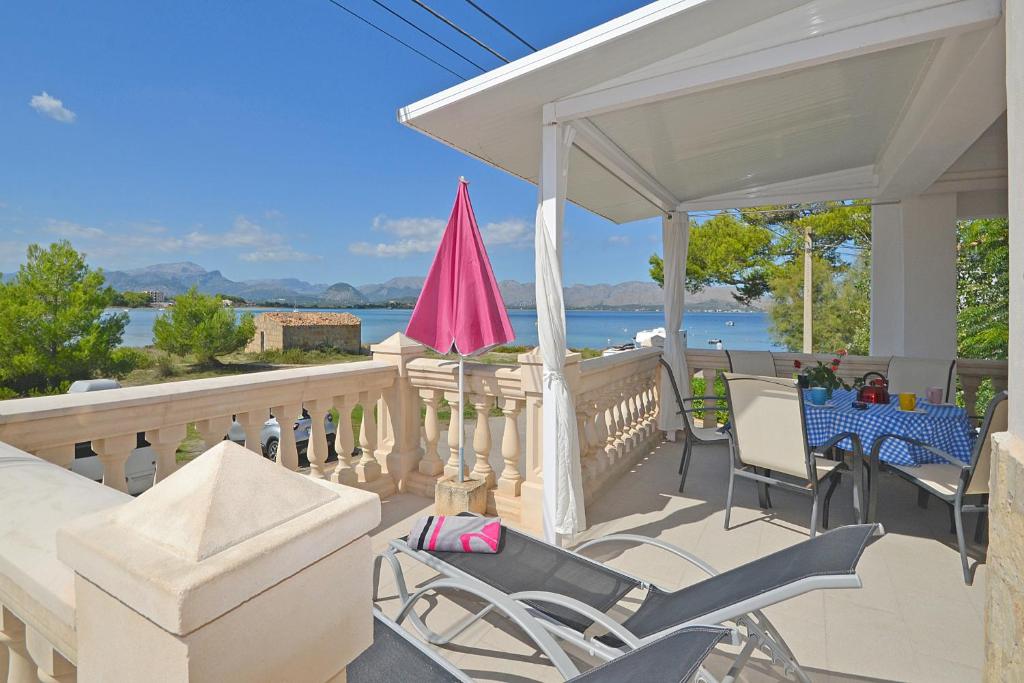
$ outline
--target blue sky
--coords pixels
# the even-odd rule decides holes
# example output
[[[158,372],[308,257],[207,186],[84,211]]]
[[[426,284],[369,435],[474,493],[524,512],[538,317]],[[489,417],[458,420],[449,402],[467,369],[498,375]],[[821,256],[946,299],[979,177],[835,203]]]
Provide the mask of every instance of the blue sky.
[[[473,203],[499,279],[531,280],[535,187],[477,162],[396,123],[395,109],[458,82],[456,78],[366,27],[324,0],[181,2],[6,0],[0,7],[0,271],[10,272],[23,260],[25,244],[68,238],[99,267],[122,269],[187,259],[236,279],[295,276],[313,282],[375,283],[393,276],[425,274],[439,232],[454,200],[458,175],[468,176]],[[567,212],[566,282],[583,284],[646,278],[647,256],[661,245],[658,221],[618,226],[571,206]],[[645,4],[640,0],[525,0],[513,2],[476,1],[540,48]],[[463,0],[427,1],[512,59],[528,50],[480,15]],[[341,0],[467,77],[479,72],[398,22],[368,0]],[[492,69],[499,61],[450,31],[408,0],[382,0],[484,66]]]

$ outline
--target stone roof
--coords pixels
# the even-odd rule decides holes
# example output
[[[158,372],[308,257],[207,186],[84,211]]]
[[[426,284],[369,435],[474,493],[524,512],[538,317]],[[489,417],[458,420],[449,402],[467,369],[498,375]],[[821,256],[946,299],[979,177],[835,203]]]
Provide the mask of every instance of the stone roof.
[[[349,313],[321,312],[269,312],[258,315],[285,326],[338,326],[361,325],[361,319]]]

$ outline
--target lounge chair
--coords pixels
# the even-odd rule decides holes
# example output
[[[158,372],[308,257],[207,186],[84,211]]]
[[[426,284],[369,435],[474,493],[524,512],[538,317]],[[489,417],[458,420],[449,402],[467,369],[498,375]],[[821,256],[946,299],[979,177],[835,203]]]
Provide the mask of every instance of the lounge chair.
[[[726,354],[730,372],[743,374],[772,377],[777,377],[774,355],[771,351],[734,351],[726,350]]]
[[[950,401],[955,384],[955,359],[930,359],[895,356],[890,359],[887,372],[887,376],[890,393],[894,395],[901,392],[915,393],[919,396],[925,396],[929,387],[941,387],[944,393],[942,401]]]
[[[881,529],[876,525],[846,526],[721,574],[686,551],[659,540],[633,535],[614,534],[582,544],[574,552],[506,528],[497,554],[435,552],[412,549],[404,539],[394,540],[374,564],[376,591],[382,562],[386,560],[392,569],[403,606],[400,618],[408,617],[423,637],[433,644],[443,645],[495,608],[507,613],[508,601],[523,606],[549,633],[609,662],[684,627],[732,623],[744,632],[744,643],[725,680],[734,680],[755,649],[761,648],[786,670],[805,683],[809,681],[778,631],[761,612],[763,608],[813,590],[828,588],[859,588],[862,583],[854,570],[870,537]],[[678,590],[665,590],[578,553],[604,543],[650,544],[690,563],[709,575],[705,580]],[[442,633],[432,632],[412,608],[425,595],[454,587],[481,595],[492,590],[487,606]],[[398,556],[408,556],[438,572],[443,577],[427,582],[410,595]],[[606,614],[633,590],[647,590],[641,607],[620,623]]]
[[[996,395],[988,406],[981,429],[974,446],[970,464],[966,464],[949,454],[918,440],[897,434],[880,435],[873,443],[869,457],[868,520],[874,520],[877,513],[877,493],[880,467],[879,456],[883,444],[889,440],[900,440],[917,446],[943,459],[943,463],[925,463],[915,467],[889,464],[886,468],[919,488],[918,502],[922,507],[926,506],[929,495],[936,497],[949,505],[956,534],[965,582],[969,585],[974,581],[969,567],[964,530],[963,511],[980,513],[975,539],[982,537],[984,515],[988,510],[989,479],[991,459],[991,434],[1007,431],[1008,417],[1007,391]]]
[[[568,673],[566,680],[581,683],[619,683],[630,679],[650,683],[678,683],[691,680],[702,668],[702,662],[716,645],[730,634],[730,629],[697,626],[680,630],[628,653],[617,659],[579,674]],[[473,680],[440,655],[426,646],[394,621],[379,612],[374,613],[374,644],[347,666],[347,683],[391,683],[414,680],[418,683],[443,683],[458,682],[469,683]],[[706,671],[700,671],[699,681],[713,681]]]
[[[710,427],[696,427],[693,420],[693,414],[698,411],[705,411],[704,407],[694,407],[693,402],[698,401],[719,400],[719,397],[713,395],[683,398],[670,367],[664,359],[660,357],[659,362],[665,367],[678,408],[677,414],[684,416],[685,432],[683,447],[679,466],[680,482],[678,490],[682,494],[688,471],[693,445],[729,445],[729,435],[717,426],[713,416]],[[714,391],[712,386],[708,391]]]
[[[858,436],[851,432],[838,433],[827,443],[813,449],[808,445],[804,413],[803,393],[793,380],[787,379],[725,373],[725,384],[733,422],[731,431],[733,462],[730,473],[726,504],[725,529],[729,526],[736,477],[752,480],[760,487],[775,486],[812,497],[810,536],[815,537],[820,522],[827,529],[831,497],[846,466],[843,462],[826,458],[825,454],[842,441],[849,438],[854,443],[855,462],[860,463],[862,453]],[[858,468],[854,483],[854,507],[859,520],[861,507],[858,479],[861,473]],[[758,491],[763,508],[770,505],[767,492]],[[824,482],[829,484],[822,504],[820,492]]]

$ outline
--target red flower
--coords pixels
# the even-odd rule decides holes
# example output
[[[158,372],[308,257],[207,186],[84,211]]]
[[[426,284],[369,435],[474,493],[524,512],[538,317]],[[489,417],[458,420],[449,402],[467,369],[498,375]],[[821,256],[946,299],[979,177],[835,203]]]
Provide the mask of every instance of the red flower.
[[[803,366],[800,360],[794,360],[793,363],[794,368],[799,369]]]
[[[841,357],[848,355],[848,351],[845,349],[838,349],[837,354]]]
[[[832,371],[834,372],[838,369],[839,365],[838,363],[833,363],[831,366]]]
[[[834,366],[838,366],[838,365],[840,362],[839,358],[833,358],[831,364]]]

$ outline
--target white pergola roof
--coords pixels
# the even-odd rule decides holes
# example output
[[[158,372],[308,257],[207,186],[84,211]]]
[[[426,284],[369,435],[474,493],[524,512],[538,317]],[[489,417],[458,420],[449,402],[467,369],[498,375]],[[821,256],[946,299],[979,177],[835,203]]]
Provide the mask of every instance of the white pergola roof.
[[[662,0],[401,109],[399,121],[493,165],[535,183],[540,169],[542,125],[568,122],[576,131],[567,192],[570,201],[619,223],[660,215],[668,211],[725,208],[756,204],[851,198],[894,199],[927,191],[1006,189],[1005,96],[1005,44],[1001,0]]]

